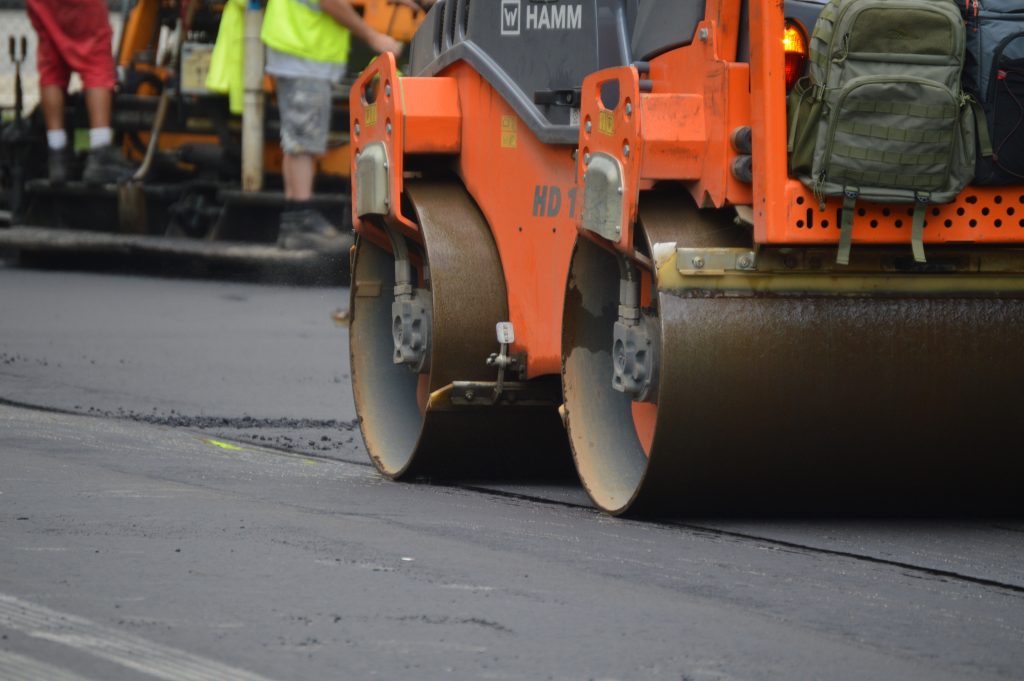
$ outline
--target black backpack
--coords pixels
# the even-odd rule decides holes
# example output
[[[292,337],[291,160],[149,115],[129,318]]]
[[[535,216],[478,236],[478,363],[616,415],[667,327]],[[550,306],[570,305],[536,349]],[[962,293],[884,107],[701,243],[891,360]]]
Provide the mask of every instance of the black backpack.
[[[1024,2],[1020,0],[961,0],[967,27],[967,51],[965,56],[964,89],[980,102],[984,110],[987,126],[978,125],[980,149],[991,143],[991,154],[978,153],[974,184],[983,185],[1024,184]],[[988,139],[981,136],[987,127]]]

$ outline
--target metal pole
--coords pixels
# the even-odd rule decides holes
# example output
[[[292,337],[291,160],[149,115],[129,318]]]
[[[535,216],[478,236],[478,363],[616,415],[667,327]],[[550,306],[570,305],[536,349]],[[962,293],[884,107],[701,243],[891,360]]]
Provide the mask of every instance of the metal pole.
[[[247,192],[259,192],[263,186],[264,121],[264,95],[263,91],[264,51],[260,36],[264,12],[260,0],[250,0],[245,13],[244,56],[244,91],[242,125],[242,189]]]

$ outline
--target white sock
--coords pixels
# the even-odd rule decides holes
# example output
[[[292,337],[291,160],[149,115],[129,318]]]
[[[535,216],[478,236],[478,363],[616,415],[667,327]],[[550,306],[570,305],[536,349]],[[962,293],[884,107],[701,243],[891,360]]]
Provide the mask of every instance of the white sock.
[[[101,127],[99,128],[91,128],[89,131],[89,135],[90,149],[95,149],[97,148],[111,145],[113,141],[113,132],[111,127]]]
[[[63,150],[67,145],[67,132],[63,129],[46,130],[48,147],[53,150]]]

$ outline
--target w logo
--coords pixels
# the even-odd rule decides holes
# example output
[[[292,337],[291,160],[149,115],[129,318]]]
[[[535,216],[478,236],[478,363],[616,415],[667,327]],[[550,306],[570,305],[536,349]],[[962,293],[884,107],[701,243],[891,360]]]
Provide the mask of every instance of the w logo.
[[[506,36],[516,36],[520,35],[521,20],[521,4],[520,0],[502,0],[501,5],[501,35]]]

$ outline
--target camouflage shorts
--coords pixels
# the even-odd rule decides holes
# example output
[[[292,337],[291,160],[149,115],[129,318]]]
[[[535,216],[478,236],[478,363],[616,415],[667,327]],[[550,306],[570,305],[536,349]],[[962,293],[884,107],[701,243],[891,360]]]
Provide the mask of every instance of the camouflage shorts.
[[[330,125],[331,103],[331,86],[329,81],[320,79],[276,77],[277,99],[280,113],[281,145],[286,154],[308,154],[319,155],[325,153]]]

